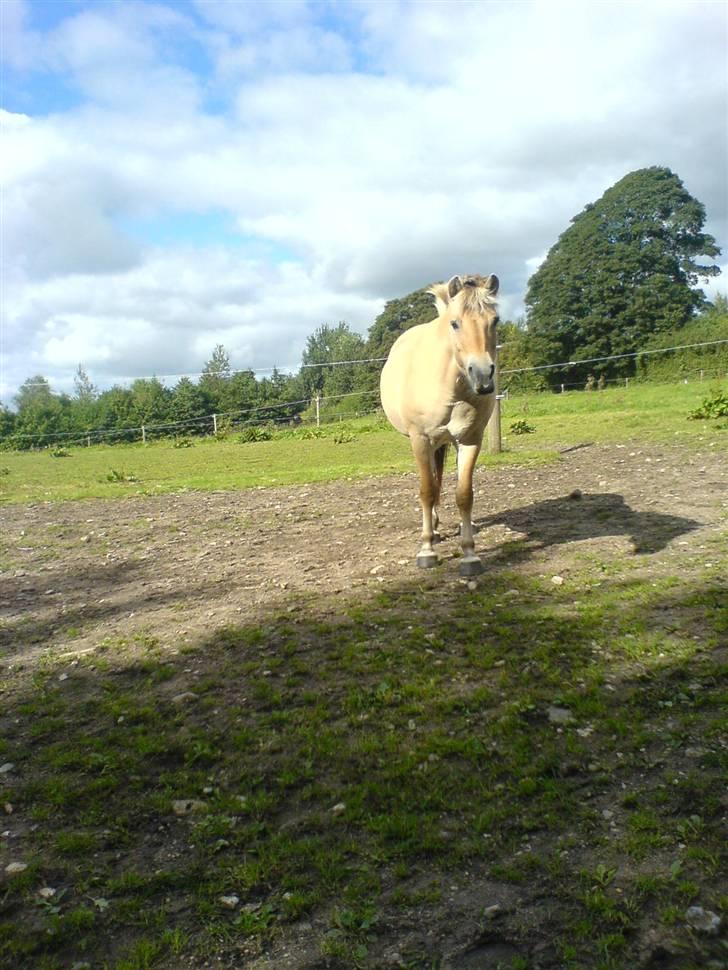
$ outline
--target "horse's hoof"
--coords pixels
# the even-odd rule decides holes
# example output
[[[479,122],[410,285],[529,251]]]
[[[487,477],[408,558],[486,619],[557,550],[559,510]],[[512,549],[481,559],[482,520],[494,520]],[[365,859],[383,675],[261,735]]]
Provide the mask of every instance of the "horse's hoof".
[[[460,560],[459,567],[459,574],[462,576],[473,576],[481,574],[484,568],[480,559],[476,556],[470,556]]]
[[[434,553],[421,553],[417,555],[416,561],[418,568],[432,568],[438,564],[438,556]]]

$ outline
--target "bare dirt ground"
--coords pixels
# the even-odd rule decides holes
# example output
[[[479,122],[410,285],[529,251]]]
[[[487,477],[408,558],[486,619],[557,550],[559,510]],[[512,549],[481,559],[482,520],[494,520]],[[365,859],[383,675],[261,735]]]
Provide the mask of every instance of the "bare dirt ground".
[[[169,645],[191,642],[214,627],[235,623],[306,593],[326,598],[375,587],[414,569],[421,520],[414,473],[402,476],[304,486],[224,492],[5,507],[1,512],[4,556],[0,602],[0,643],[11,649],[4,662],[12,669],[32,662],[49,649],[55,656],[93,650],[102,640],[144,632]],[[571,543],[588,542],[647,553],[662,551],[664,561],[700,553],[702,535],[717,526],[728,478],[724,456],[707,452],[690,455],[668,447],[634,448],[622,445],[585,447],[564,451],[558,464],[476,471],[474,518],[480,529],[476,546],[487,568],[502,561],[504,544],[526,538],[522,568],[555,574],[568,568]],[[454,473],[444,483],[439,575],[445,583],[457,581],[457,511],[454,501]],[[578,488],[582,499],[567,501]]]
[[[5,680],[6,698],[28,681],[34,667],[46,659],[83,657],[98,649],[134,651],[134,637],[152,637],[171,650],[203,640],[214,630],[267,616],[273,610],[293,612],[304,598],[309,611],[331,618],[341,601],[361,600],[408,575],[430,584],[459,584],[453,474],[447,474],[443,492],[441,566],[422,574],[413,565],[419,539],[420,517],[415,474],[287,488],[129,498],[122,501],[95,501],[3,507],[0,546],[0,677]],[[487,583],[489,571],[505,565],[535,576],[568,578],[571,568],[586,568],[574,557],[591,551],[611,558],[644,553],[646,572],[679,574],[682,563],[703,561],[715,547],[724,519],[728,464],[725,455],[707,450],[695,453],[669,446],[593,445],[564,450],[556,464],[477,470],[474,514],[485,572],[476,582]],[[489,882],[486,871],[454,874],[448,897],[384,934],[375,966],[397,966],[399,944],[421,938],[441,955],[439,966],[454,968],[497,967],[520,955],[510,942],[477,929],[474,881],[481,903]],[[329,966],[316,951],[317,928],[314,919],[245,966],[262,970]],[[518,890],[498,885],[500,909],[525,922],[548,909],[548,899],[529,912]],[[660,945],[650,950],[647,930],[643,967],[678,967],[668,956],[660,963]]]

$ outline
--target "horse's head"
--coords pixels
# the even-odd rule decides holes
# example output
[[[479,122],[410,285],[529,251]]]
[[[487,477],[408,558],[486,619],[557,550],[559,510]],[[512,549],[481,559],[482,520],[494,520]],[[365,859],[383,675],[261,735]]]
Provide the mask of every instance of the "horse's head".
[[[496,349],[496,327],[498,320],[497,305],[495,299],[499,286],[498,278],[492,274],[487,277],[477,276],[453,276],[448,283],[435,285],[430,291],[434,295],[443,325],[447,327],[454,357],[461,373],[476,394],[485,395],[494,392],[494,381]]]

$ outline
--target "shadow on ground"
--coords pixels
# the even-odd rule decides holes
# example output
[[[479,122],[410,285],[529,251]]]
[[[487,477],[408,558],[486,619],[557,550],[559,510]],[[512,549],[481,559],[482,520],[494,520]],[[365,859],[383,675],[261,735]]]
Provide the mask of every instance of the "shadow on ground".
[[[583,540],[607,537],[629,537],[635,554],[650,554],[662,550],[673,540],[699,528],[701,523],[684,517],[649,511],[635,511],[625,501],[623,495],[612,493],[580,494],[546,500],[477,519],[476,525],[480,531],[496,525],[503,525],[516,532],[524,533],[531,549],[542,549],[559,544],[565,544]]]
[[[717,720],[721,710],[716,659],[726,623],[719,607],[726,588],[688,575],[670,588],[617,576],[592,587],[588,576],[574,578],[569,589],[552,589],[506,568],[493,570],[474,592],[431,573],[360,596],[292,598],[257,621],[215,630],[202,642],[171,652],[149,642],[142,658],[108,650],[74,664],[48,665],[6,703],[1,719],[4,803],[12,806],[9,860],[29,867],[4,882],[0,955],[12,964],[59,970],[76,962],[175,968],[214,958],[223,966],[270,970],[369,967],[488,967],[503,957],[536,968],[644,965],[659,953],[665,967],[703,966],[722,952],[719,939],[699,937],[686,926],[682,915],[690,902],[717,908],[720,801]],[[545,544],[626,533],[640,546],[663,544],[698,525],[689,520],[631,512],[617,496],[587,496],[571,518],[572,502],[541,503],[494,518]],[[63,890],[57,905],[41,903],[43,886]],[[562,511],[568,528],[553,532],[546,523]]]

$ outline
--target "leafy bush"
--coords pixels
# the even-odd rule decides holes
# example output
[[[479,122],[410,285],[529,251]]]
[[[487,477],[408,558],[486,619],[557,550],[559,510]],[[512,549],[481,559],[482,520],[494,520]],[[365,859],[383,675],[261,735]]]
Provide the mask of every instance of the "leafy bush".
[[[239,443],[248,443],[266,441],[271,440],[274,436],[273,429],[267,426],[248,426],[243,428],[239,434],[237,439]]]
[[[61,447],[57,447],[51,449],[49,453],[51,457],[55,458],[59,458],[70,457],[71,453],[66,449]]]
[[[6,476],[10,475],[10,469],[7,467],[0,467],[0,477],[2,476]]]
[[[174,439],[173,448],[177,449],[188,448],[194,447],[194,442],[190,438],[186,437],[178,438]]]
[[[510,428],[510,433],[517,435],[532,433],[536,431],[535,427],[531,425],[524,419],[520,419],[511,423]]]
[[[128,474],[122,470],[112,469],[106,474],[106,481],[110,482],[131,483],[136,483],[140,481],[135,475]]]
[[[688,419],[716,419],[722,417],[728,417],[728,391],[719,391],[706,398],[699,407],[688,414]]]
[[[349,431],[341,431],[333,435],[333,440],[335,444],[342,444],[351,442],[355,440],[357,436],[353,433]]]

